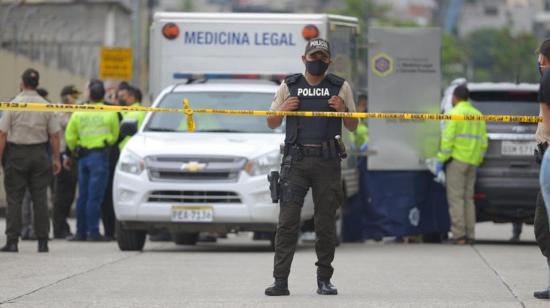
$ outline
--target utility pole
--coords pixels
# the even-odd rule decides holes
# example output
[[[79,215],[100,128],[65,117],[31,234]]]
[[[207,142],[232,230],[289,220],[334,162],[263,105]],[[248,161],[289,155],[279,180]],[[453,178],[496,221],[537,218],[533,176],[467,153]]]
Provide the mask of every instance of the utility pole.
[[[140,72],[141,68],[139,62],[141,57],[140,53],[141,49],[141,31],[140,29],[142,4],[142,0],[135,0],[131,2],[132,4],[132,44],[133,70],[133,84],[139,84],[140,78]]]

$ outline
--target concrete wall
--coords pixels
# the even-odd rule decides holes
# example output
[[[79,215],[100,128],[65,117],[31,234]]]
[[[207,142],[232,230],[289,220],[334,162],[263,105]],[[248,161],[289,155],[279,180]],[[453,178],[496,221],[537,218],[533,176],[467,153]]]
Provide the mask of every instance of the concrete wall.
[[[2,68],[0,72],[0,101],[7,101],[19,92],[20,76],[25,69],[31,67],[37,69],[40,74],[40,86],[48,90],[50,94],[49,97],[52,102],[60,102],[59,94],[63,86],[70,84],[77,86],[82,91],[88,79],[81,76],[77,76],[66,71],[47,67],[41,64],[38,64],[25,57],[17,56],[14,54],[0,49],[0,67]],[[6,202],[3,181],[3,170],[0,173],[0,217],[4,212]]]
[[[78,76],[70,73],[68,71],[47,67],[45,65],[34,62],[28,58],[21,56],[17,56],[13,53],[0,49],[0,66],[2,69],[0,73],[0,101],[7,101],[19,92],[20,77],[23,71],[30,67],[38,70],[40,74],[40,86],[46,89],[49,93],[49,99],[53,102],[59,102],[60,98],[59,95],[63,86],[70,84],[74,85],[82,91],[88,79],[82,76]]]
[[[0,48],[14,51],[18,54],[27,56],[35,61],[60,69],[69,71],[77,75],[92,77],[98,77],[99,51],[102,46],[123,47],[130,47],[131,39],[131,12],[125,7],[114,1],[99,2],[77,1],[72,2],[62,1],[27,1],[15,6],[0,1]]]

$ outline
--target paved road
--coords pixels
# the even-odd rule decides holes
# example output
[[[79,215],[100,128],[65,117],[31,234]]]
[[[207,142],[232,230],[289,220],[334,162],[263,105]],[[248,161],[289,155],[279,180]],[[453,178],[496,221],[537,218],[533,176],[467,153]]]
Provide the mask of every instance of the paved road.
[[[290,281],[291,297],[269,298],[263,295],[263,290],[270,281],[273,254],[268,250],[267,242],[252,242],[245,236],[227,239],[217,244],[203,244],[196,247],[182,247],[169,243],[147,243],[144,253],[120,252],[115,243],[71,243],[64,241],[52,241],[50,254],[37,254],[35,242],[22,242],[19,254],[0,254],[0,305],[10,307],[302,307],[546,307],[549,303],[532,299],[532,291],[546,285],[546,267],[537,247],[531,244],[511,245],[505,242],[488,241],[474,246],[461,247],[444,245],[371,243],[343,245],[337,250],[334,281],[339,288],[341,294],[333,298],[315,295],[314,251],[311,244],[302,245],[296,255]],[[511,225],[479,224],[478,236],[493,240],[504,240],[510,236]],[[533,241],[532,228],[525,228],[524,238]],[[0,230],[4,230],[4,221],[0,219]],[[3,245],[5,239],[2,234],[0,241]]]

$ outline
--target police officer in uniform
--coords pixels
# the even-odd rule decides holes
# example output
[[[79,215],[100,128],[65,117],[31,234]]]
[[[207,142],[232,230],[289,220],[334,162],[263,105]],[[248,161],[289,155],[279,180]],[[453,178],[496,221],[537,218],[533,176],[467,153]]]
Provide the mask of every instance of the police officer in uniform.
[[[539,72],[541,76],[540,82],[539,95],[538,99],[540,103],[540,113],[543,118],[543,122],[538,124],[536,135],[537,149],[535,155],[536,161],[540,164],[545,153],[547,151],[550,140],[550,131],[547,129],[550,125],[550,39],[546,39],[540,46],[538,50],[539,54],[538,59]],[[534,230],[537,243],[541,251],[542,255],[546,258],[548,270],[548,284],[546,288],[540,291],[534,292],[534,297],[540,299],[550,299],[550,234],[548,214],[544,203],[550,200],[544,200],[540,191],[536,201],[536,207],[534,221]],[[544,170],[541,170],[541,176],[545,175]]]
[[[99,232],[99,222],[101,214],[101,206],[108,182],[109,164],[109,148],[117,142],[119,134],[119,120],[116,112],[75,112],[71,117],[67,125],[65,136],[66,143],[71,155],[78,156],[78,187],[79,193],[76,210],[77,218],[77,231],[75,235],[68,239],[74,241],[106,241],[105,237],[101,236]],[[89,88],[89,98],[92,105],[104,105],[105,88],[102,82],[97,80],[90,83]]]
[[[70,214],[72,205],[75,199],[78,175],[77,168],[71,168],[66,165],[56,177],[52,221],[54,238],[59,239],[65,239],[73,235],[67,220]],[[68,112],[56,112],[62,128],[61,145],[61,159],[62,163],[69,160],[70,154],[67,148],[64,135],[66,128],[72,113]],[[78,98],[81,93],[74,85],[67,85],[62,90],[60,94],[63,104],[76,105]]]
[[[54,113],[44,112],[5,111],[0,121],[0,159],[3,163],[5,176],[4,183],[7,196],[7,223],[6,227],[7,243],[0,251],[5,252],[17,252],[22,220],[21,208],[25,192],[29,191],[31,196],[34,216],[34,232],[38,240],[38,252],[48,252],[49,225],[47,189],[52,179],[52,175],[60,173],[61,167],[59,152],[60,144],[60,125]],[[19,104],[26,103],[48,103],[36,91],[39,81],[39,72],[33,69],[28,69],[22,74],[21,92],[12,102]],[[48,141],[51,146],[52,155],[48,155]]]
[[[343,155],[343,149],[337,137],[342,135],[342,121],[347,130],[354,131],[358,123],[357,119],[347,118],[305,117],[286,117],[286,134],[283,161],[281,166],[280,183],[281,192],[279,221],[275,240],[274,275],[275,283],[264,291],[269,296],[290,295],[287,282],[300,228],[300,214],[307,191],[312,188],[315,210],[314,216],[317,239],[315,247],[317,255],[317,274],[318,294],[327,295],[337,295],[337,290],[330,282],[333,272],[332,262],[334,258],[336,239],[336,212],[343,200],[340,160]],[[355,105],[351,88],[345,80],[335,75],[326,73],[331,61],[331,54],[329,44],[325,39],[314,39],[308,42],[302,60],[306,68],[305,74],[296,74],[287,77],[276,94],[270,110],[277,111],[320,111],[355,112]],[[268,126],[273,129],[281,125],[283,117],[271,116],[267,120]]]
[[[141,103],[142,97],[141,91],[135,87],[131,87],[126,90],[123,97],[119,97],[119,102],[121,106],[138,107],[142,107]],[[140,128],[145,118],[146,113],[142,111],[127,111],[122,113],[123,121],[136,121],[138,129]],[[126,136],[119,144],[119,150],[121,151],[127,143],[132,136]]]

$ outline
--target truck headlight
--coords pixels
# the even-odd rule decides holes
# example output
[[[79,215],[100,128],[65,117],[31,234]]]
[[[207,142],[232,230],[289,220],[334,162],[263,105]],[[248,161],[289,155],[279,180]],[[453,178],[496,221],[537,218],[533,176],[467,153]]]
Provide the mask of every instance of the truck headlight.
[[[253,176],[266,175],[270,172],[278,169],[281,161],[280,151],[276,150],[268,153],[256,158],[249,161],[245,166],[245,170],[249,175]]]
[[[120,171],[137,175],[141,174],[145,168],[145,164],[143,159],[136,154],[128,150],[124,151],[119,160],[119,167]]]

